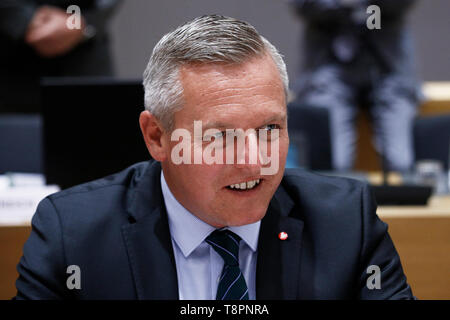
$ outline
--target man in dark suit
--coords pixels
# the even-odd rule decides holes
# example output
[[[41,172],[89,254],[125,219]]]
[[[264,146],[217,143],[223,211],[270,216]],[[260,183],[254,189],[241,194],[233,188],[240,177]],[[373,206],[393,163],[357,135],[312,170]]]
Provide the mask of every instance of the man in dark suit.
[[[286,114],[287,72],[282,59],[276,49],[249,24],[227,17],[212,15],[194,19],[163,37],[155,47],[144,75],[146,110],[141,113],[140,124],[146,145],[154,160],[136,164],[117,174],[65,190],[45,198],[40,204],[32,221],[33,229],[18,267],[17,299],[285,299],[409,299],[413,297],[385,224],[378,219],[374,199],[367,186],[354,180],[327,177],[297,170],[283,172],[289,143]]]

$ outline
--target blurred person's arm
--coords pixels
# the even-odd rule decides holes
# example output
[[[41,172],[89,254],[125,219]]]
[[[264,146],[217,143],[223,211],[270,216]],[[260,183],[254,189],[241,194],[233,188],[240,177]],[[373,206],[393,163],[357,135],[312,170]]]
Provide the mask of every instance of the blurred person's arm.
[[[81,10],[81,29],[71,29],[67,28],[66,23],[69,16],[65,10],[57,7],[45,6],[38,8],[29,26],[25,39],[26,43],[33,47],[39,55],[46,57],[53,57],[64,54],[70,51],[79,44],[85,40],[93,37],[99,33],[104,33],[107,21],[120,1],[118,0],[97,0],[92,7]]]
[[[295,5],[297,13],[302,17],[310,22],[327,24],[336,23],[347,24],[350,20],[349,18],[354,11],[373,4],[379,6],[381,10],[381,14],[390,17],[401,15],[407,11],[417,1],[415,0],[350,0],[290,0]]]
[[[395,17],[401,15],[402,15],[408,11],[416,1],[417,0],[394,0],[396,1],[388,0],[370,0],[370,4],[378,5],[380,7],[381,15],[385,15],[388,17]]]
[[[96,33],[103,32],[107,21],[120,1],[118,0],[96,0],[92,8],[82,9],[81,14],[81,29],[69,29],[66,24],[67,20],[70,15],[66,13],[65,8],[61,8],[53,6],[37,6],[35,2],[24,0],[0,0],[0,35],[17,42],[23,42],[34,48],[37,53],[44,57],[53,57],[67,53],[84,40],[94,37]]]
[[[96,0],[92,8],[83,12],[82,13],[90,32],[95,33],[93,34],[101,33],[105,32],[106,25],[108,21],[117,8],[121,0]]]
[[[298,14],[303,18],[313,23],[328,24],[347,24],[352,21],[350,18],[352,13],[367,3],[367,0],[292,0],[291,2],[295,7]]]
[[[85,23],[83,17],[81,17],[81,28],[77,29],[69,29],[66,24],[68,17],[66,11],[60,8],[51,6],[40,6],[36,11],[31,21],[28,26],[25,37],[25,42],[29,45],[34,48],[37,53],[41,56],[50,58],[67,53],[80,43],[84,37],[83,31],[85,27]]]

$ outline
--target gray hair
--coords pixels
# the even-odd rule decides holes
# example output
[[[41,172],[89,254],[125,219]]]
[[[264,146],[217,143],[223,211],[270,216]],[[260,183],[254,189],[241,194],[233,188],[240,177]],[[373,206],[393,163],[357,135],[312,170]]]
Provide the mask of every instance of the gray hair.
[[[240,64],[255,56],[262,56],[269,52],[278,70],[283,84],[286,97],[288,92],[288,77],[285,64],[282,57],[276,48],[267,40],[258,33],[254,27],[247,23],[233,18],[216,15],[205,15],[188,22],[162,37],[155,47],[143,75],[143,84],[145,91],[144,101],[146,110],[150,111],[162,124],[166,130],[173,130],[173,114],[182,108],[183,87],[178,75],[180,67],[184,64],[197,62],[208,63],[216,63],[223,62]]]

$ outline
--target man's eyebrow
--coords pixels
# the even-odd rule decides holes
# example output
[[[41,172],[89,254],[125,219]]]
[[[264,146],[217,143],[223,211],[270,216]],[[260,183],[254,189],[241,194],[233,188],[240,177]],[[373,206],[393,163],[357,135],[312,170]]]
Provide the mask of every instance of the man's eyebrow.
[[[225,123],[227,122],[217,121],[208,121],[203,125],[203,129],[223,129],[232,128],[231,124]]]
[[[218,129],[233,129],[236,127],[235,126],[229,123],[221,121],[208,121],[203,125],[203,129],[215,128]],[[285,122],[287,118],[287,117],[286,113],[282,114],[277,114],[270,117],[261,122],[261,126],[275,122]]]
[[[285,113],[281,114],[278,114],[268,118],[264,121],[263,120],[263,125],[268,124],[275,122],[285,122],[287,119],[287,114]]]

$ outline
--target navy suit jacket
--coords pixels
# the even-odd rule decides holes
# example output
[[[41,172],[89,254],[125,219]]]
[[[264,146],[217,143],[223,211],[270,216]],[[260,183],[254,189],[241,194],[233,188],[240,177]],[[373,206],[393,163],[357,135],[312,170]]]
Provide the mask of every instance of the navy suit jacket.
[[[161,166],[158,162],[151,161],[136,164],[117,174],[56,193],[42,200],[32,220],[32,232],[24,247],[23,256],[18,265],[19,277],[16,283],[18,299],[178,299],[177,275],[169,227],[160,185]],[[387,232],[387,226],[376,216],[376,205],[367,185],[355,180],[323,176],[300,170],[287,170],[281,184],[277,190],[261,223],[256,274],[256,298],[261,299],[407,299],[414,298],[402,270],[399,257]],[[81,271],[81,289],[68,289],[66,283],[69,275],[66,268],[71,265],[78,265]],[[369,265],[377,265],[381,270],[381,289],[369,289],[365,283],[371,274],[366,272]],[[277,238],[280,231],[288,232],[289,238],[283,242]]]

